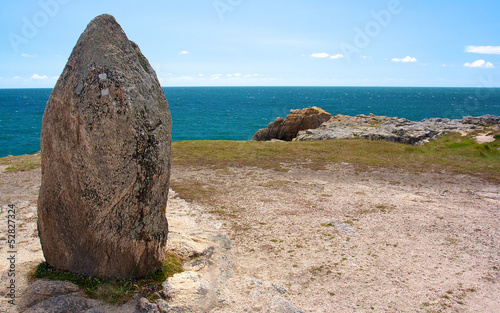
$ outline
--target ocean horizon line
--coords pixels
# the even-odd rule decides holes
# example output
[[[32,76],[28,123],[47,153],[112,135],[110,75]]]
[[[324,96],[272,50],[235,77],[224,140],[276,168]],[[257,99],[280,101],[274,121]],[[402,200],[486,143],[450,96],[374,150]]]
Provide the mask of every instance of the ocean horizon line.
[[[216,86],[208,85],[206,86],[202,85],[200,86],[161,86],[162,90],[164,88],[421,88],[425,88],[432,89],[430,88],[445,89],[500,89],[500,87],[482,86],[466,87],[468,86],[356,86],[342,85],[338,86],[322,85],[278,85],[268,86],[262,85],[234,86],[230,85],[224,86]],[[39,89],[52,89],[55,87],[0,87],[0,90],[16,90]]]

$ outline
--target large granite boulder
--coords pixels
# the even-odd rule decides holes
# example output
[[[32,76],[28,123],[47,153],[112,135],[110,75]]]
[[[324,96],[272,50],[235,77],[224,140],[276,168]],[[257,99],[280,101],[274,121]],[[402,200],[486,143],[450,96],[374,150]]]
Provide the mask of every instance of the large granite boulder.
[[[41,140],[42,168],[42,180],[38,204],[38,229],[44,255],[48,264],[75,272],[107,278],[124,278],[144,276],[158,269],[164,262],[168,229],[165,211],[169,187],[171,141],[171,119],[168,104],[155,72],[136,44],[129,40],[120,26],[111,15],[101,15],[92,20],[79,39],[48,101],[43,118]]]
[[[299,131],[304,130],[317,128],[323,123],[327,121],[331,118],[331,114],[326,112],[320,108],[316,107],[313,107],[300,110],[291,110],[289,115],[284,119],[279,117],[273,122],[269,124],[267,128],[261,129],[253,136],[252,140],[261,141],[268,141],[274,139],[290,141],[296,137]]]

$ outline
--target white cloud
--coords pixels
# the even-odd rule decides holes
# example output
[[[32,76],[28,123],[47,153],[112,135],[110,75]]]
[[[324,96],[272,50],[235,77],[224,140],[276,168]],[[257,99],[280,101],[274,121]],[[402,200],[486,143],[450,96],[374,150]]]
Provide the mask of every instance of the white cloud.
[[[32,58],[36,57],[36,55],[32,55],[24,53],[22,53],[21,56],[27,58]]]
[[[465,63],[464,65],[465,67],[476,68],[495,68],[495,66],[491,63],[484,60],[478,60],[472,63]]]
[[[397,62],[410,63],[417,62],[417,59],[413,57],[407,56],[406,57],[402,59],[398,58],[393,58],[392,60],[393,62]]]
[[[500,54],[500,46],[466,46],[465,51],[465,52],[469,53],[488,54]]]
[[[177,54],[181,55],[185,55],[190,54],[190,52],[186,51],[181,51]]]
[[[324,53],[315,53],[311,54],[311,57],[318,58],[327,58],[330,56],[328,55],[330,54],[326,53],[322,52]]]
[[[344,58],[344,55],[342,54],[337,54],[329,57],[331,58],[329,59],[337,59]]]
[[[212,78],[210,79],[218,79],[222,77],[224,75],[222,74],[213,74],[209,76]]]
[[[41,76],[37,74],[33,74],[31,77],[31,79],[38,80],[43,80],[48,79],[48,76],[45,75]]]

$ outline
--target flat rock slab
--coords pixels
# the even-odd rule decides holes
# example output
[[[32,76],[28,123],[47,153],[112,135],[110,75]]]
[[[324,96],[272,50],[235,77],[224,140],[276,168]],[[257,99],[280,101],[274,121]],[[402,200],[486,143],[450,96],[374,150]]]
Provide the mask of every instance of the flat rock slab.
[[[486,115],[479,117],[465,117],[459,120],[458,119],[452,120],[444,118],[435,118],[425,119],[421,121],[411,121],[403,118],[395,117],[377,116],[373,114],[367,115],[349,116],[338,114],[317,128],[298,131],[297,136],[292,140],[299,141],[339,139],[352,139],[356,138],[372,140],[381,140],[416,145],[421,145],[433,140],[437,139],[451,132],[459,132],[465,135],[483,129],[487,126],[493,129],[499,129],[500,116]],[[492,136],[478,137],[475,139],[480,143],[491,142],[495,140]]]

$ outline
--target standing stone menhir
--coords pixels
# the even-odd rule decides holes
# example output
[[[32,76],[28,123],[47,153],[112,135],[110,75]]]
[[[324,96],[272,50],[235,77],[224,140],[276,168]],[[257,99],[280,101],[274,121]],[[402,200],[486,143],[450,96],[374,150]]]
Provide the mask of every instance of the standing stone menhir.
[[[136,44],[130,41],[114,18],[109,15],[101,15],[92,20],[79,39],[48,101],[43,118],[41,140],[42,168],[42,181],[38,203],[38,228],[44,256],[49,264],[66,270],[107,278],[126,278],[143,276],[158,269],[164,261],[168,229],[165,213],[169,184],[171,140],[171,119],[168,104],[155,72]]]

